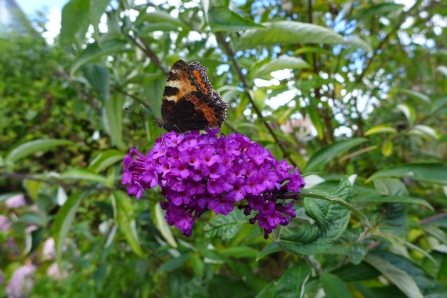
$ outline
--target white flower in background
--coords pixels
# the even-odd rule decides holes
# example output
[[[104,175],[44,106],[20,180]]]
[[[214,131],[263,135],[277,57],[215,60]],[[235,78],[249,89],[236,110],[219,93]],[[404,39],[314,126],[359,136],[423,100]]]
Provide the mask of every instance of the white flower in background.
[[[6,289],[7,295],[8,293],[8,298],[19,298],[28,297],[34,285],[34,282],[32,278],[32,275],[36,269],[36,266],[32,265],[23,265],[16,270],[13,274]]]
[[[8,198],[5,202],[7,207],[10,208],[17,208],[22,207],[26,205],[26,202],[23,194],[19,194]]]
[[[50,266],[47,270],[47,275],[51,277],[56,280],[62,280],[66,278],[68,274],[67,271],[63,270],[61,271],[58,266],[57,263],[54,263],[50,265]]]
[[[35,225],[29,225],[29,226],[25,228],[25,232],[27,233],[31,233],[31,232],[36,230],[39,228]]]
[[[11,224],[11,223],[8,217],[1,215],[0,216],[0,231],[4,231],[9,229]]]
[[[55,257],[55,243],[54,238],[49,238],[44,242],[43,247],[43,252],[42,250],[43,258],[46,260],[53,260]]]

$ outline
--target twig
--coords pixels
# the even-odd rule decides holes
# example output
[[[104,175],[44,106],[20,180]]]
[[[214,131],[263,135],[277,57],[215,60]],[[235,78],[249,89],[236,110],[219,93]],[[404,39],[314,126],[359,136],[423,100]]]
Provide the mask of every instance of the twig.
[[[143,39],[139,39],[143,45],[142,45],[138,42],[136,38],[130,35],[127,35],[128,38],[139,48],[144,52],[146,56],[150,58],[153,63],[165,74],[168,75],[169,73],[162,65],[160,61],[156,55]]]
[[[365,227],[363,232],[361,233],[359,237],[356,241],[356,243],[361,243],[366,237],[369,233],[370,229],[367,227]]]
[[[242,69],[239,64],[235,56],[234,50],[232,48],[225,40],[221,32],[217,32],[216,35],[217,40],[223,45],[225,51],[228,56],[232,61],[235,68],[241,80],[245,90],[245,92],[254,110],[257,115],[274,139],[280,148],[285,158],[289,159],[290,163],[296,167],[296,165],[292,159],[291,161],[290,155],[285,149],[279,140],[272,128],[267,122],[263,116],[261,112],[254,102],[254,101],[249,91],[251,88],[247,81],[245,76],[242,71]]]
[[[318,263],[311,259],[311,256],[309,256],[303,255],[302,257],[306,260],[311,267],[318,273],[323,273],[327,271],[325,270],[323,270]]]
[[[367,152],[371,150],[377,149],[380,146],[378,145],[375,145],[365,148],[362,149],[345,156],[342,157],[338,160],[341,162],[350,158],[361,154]]]
[[[422,225],[428,223],[437,219],[442,218],[447,216],[447,212],[445,212],[443,213],[437,214],[433,216],[426,218],[418,222],[420,223],[417,224]]]
[[[125,95],[130,97],[142,105],[147,106],[147,103],[146,103],[138,97],[134,95],[129,93],[122,89],[118,87],[117,87],[113,89]]]
[[[231,125],[225,122],[224,123],[225,127],[226,126],[232,131],[237,133],[238,131]]]

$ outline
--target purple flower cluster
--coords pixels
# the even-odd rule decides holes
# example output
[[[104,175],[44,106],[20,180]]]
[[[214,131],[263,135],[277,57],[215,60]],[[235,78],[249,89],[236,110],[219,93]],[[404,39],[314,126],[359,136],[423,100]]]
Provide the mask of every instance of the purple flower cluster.
[[[0,231],[5,231],[9,229],[11,225],[11,223],[8,217],[1,215],[0,216]]]
[[[29,297],[32,289],[34,285],[34,282],[32,276],[37,268],[33,265],[23,265],[16,270],[13,274],[6,289],[9,298],[14,298]]]
[[[264,229],[265,239],[278,224],[287,225],[292,217],[296,216],[293,205],[298,196],[292,192],[298,192],[305,184],[297,169],[291,174],[292,167],[285,161],[278,162],[269,151],[245,136],[233,133],[228,136],[217,137],[218,129],[212,129],[203,134],[195,131],[184,134],[178,134],[172,131],[157,139],[154,148],[146,155],[139,153],[135,148],[131,149],[129,155],[124,158],[124,172],[121,183],[128,185],[128,193],[139,198],[143,195],[144,190],[159,185],[166,200],[161,205],[166,212],[165,217],[170,225],[174,225],[181,230],[184,235],[188,236],[192,235],[192,226],[196,219],[206,211],[211,209],[217,214],[227,215],[234,210],[235,203],[249,217],[253,210],[256,214],[249,221],[253,224],[257,221],[259,226]],[[294,199],[289,203],[284,203],[283,199]],[[245,199],[243,203],[237,203]]]

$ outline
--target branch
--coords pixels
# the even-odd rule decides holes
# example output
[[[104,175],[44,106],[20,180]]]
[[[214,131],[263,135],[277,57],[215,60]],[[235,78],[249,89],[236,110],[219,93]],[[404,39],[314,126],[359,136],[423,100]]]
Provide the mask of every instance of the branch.
[[[378,54],[378,53],[391,36],[398,30],[403,22],[412,10],[418,5],[420,1],[416,1],[414,5],[404,13],[402,14],[400,18],[395,25],[381,41],[377,47],[374,51],[372,56],[367,60],[366,65],[362,72],[356,80],[356,83],[360,83],[366,74],[366,73]]]
[[[250,87],[235,56],[235,53],[230,44],[226,42],[224,37],[221,32],[217,32],[216,35],[217,40],[222,44],[225,51],[227,55],[232,61],[235,68],[244,87],[245,91],[252,106],[254,110],[257,115],[274,139],[280,148],[285,158],[288,158],[291,164],[296,167],[296,165],[293,160],[290,159],[290,155],[285,149],[279,140],[272,128],[267,122],[263,116],[261,112],[255,104],[253,99],[249,91]]]
[[[150,59],[164,74],[168,75],[169,73],[162,65],[156,54],[152,50],[143,39],[139,39],[143,45],[140,44],[136,38],[130,35],[127,35],[128,38],[139,48],[144,52],[146,56],[150,58]]]
[[[143,100],[136,96],[127,92],[119,87],[115,87],[114,90],[115,90],[129,97],[130,97],[136,101],[140,104],[146,106],[147,106],[147,102],[146,104]]]

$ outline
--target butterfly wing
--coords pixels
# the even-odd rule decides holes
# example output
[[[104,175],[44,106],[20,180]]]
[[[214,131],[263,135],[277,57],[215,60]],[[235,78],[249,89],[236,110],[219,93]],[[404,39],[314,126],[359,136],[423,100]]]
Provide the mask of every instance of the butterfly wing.
[[[188,66],[184,61],[179,60],[171,67],[164,91],[161,112],[163,120],[158,121],[158,124],[169,131],[174,130],[180,132],[184,132],[192,130],[202,130],[221,126],[226,118],[226,112],[228,105],[223,102],[218,92],[214,90],[207,76],[207,69],[195,61]]]

